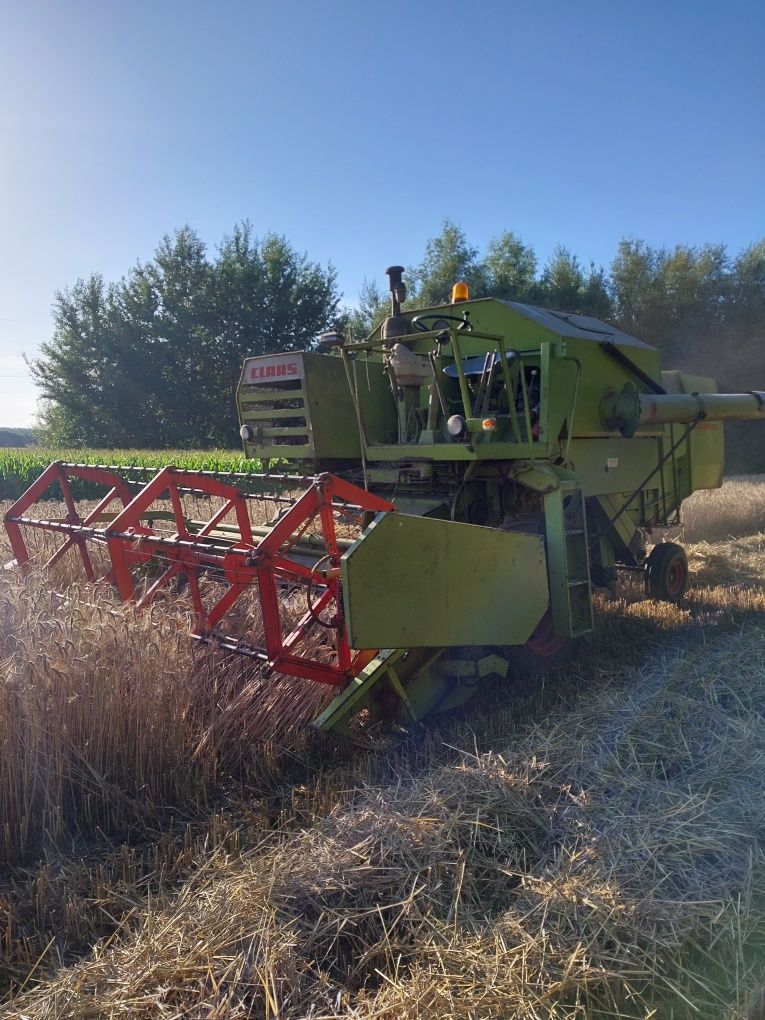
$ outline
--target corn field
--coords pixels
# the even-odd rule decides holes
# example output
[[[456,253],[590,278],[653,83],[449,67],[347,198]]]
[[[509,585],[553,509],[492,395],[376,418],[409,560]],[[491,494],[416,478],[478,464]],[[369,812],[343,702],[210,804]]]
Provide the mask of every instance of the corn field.
[[[171,465],[181,468],[222,472],[260,471],[260,462],[245,458],[240,452],[220,450],[199,451],[189,450],[170,450],[58,449],[34,447],[30,448],[0,448],[0,499],[16,499],[37,479],[53,460],[98,465],[115,465],[156,469]],[[77,497],[85,499],[101,495],[99,488],[78,482],[75,488]]]

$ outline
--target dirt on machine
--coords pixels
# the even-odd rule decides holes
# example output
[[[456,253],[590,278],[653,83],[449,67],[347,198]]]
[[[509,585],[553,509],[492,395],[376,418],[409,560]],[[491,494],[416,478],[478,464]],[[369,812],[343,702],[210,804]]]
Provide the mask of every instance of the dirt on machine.
[[[433,713],[454,709],[478,691],[487,679],[543,670],[567,661],[593,627],[593,589],[611,589],[621,570],[640,574],[648,597],[679,603],[688,587],[688,562],[681,545],[659,539],[681,522],[681,504],[692,492],[722,484],[724,419],[765,419],[765,391],[720,395],[712,379],[661,369],[658,350],[598,319],[493,298],[471,299],[466,284],[457,283],[448,304],[408,311],[402,266],[388,268],[391,312],[364,341],[353,342],[336,332],[323,335],[316,350],[246,358],[235,397],[245,455],[261,462],[262,472],[224,475],[166,467],[155,474],[139,469],[54,462],[6,513],[5,524],[18,568],[76,558],[87,582],[110,584],[122,600],[143,607],[181,591],[193,610],[193,639],[253,660],[264,679],[284,674],[333,688],[336,696],[313,722],[320,729],[361,740],[409,729]],[[77,494],[83,483],[103,494],[87,511],[80,511]],[[44,513],[53,495],[65,503],[66,516],[52,521]],[[43,533],[47,552],[41,557],[30,535]],[[257,522],[251,509],[266,505],[268,519]]]

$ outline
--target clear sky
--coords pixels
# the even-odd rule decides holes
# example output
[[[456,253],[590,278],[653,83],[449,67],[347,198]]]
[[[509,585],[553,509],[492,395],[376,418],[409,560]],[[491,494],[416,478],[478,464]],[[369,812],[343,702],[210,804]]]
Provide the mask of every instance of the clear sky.
[[[250,218],[257,232],[278,231],[316,260],[335,262],[346,302],[355,303],[363,276],[378,276],[391,262],[414,263],[448,215],[480,246],[505,227],[515,230],[544,260],[556,243],[566,244],[584,259],[608,264],[621,236],[641,237],[653,244],[723,242],[734,252],[765,235],[765,5],[761,1],[563,2],[300,0],[0,0],[0,425],[30,425],[37,400],[21,357],[50,336],[53,292],[94,271],[116,280],[137,260],[150,257],[162,234],[188,222],[213,246],[239,219]]]

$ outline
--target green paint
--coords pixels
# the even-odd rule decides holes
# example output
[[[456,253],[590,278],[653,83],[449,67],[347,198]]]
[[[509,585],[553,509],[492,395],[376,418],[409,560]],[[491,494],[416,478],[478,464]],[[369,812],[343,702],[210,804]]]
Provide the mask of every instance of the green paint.
[[[395,514],[379,514],[361,538],[342,557],[345,622],[353,648],[456,647],[466,645],[508,645],[525,643],[548,605],[547,576],[543,539],[539,536],[514,533],[449,521]]]
[[[374,719],[385,710],[401,723],[467,697],[460,670],[481,680],[480,661],[496,672],[503,647],[525,643],[549,605],[558,637],[580,636],[592,628],[591,574],[642,564],[642,528],[674,524],[682,502],[694,489],[719,486],[722,479],[722,418],[765,417],[765,394],[718,395],[713,380],[661,370],[658,350],[597,321],[489,298],[420,311],[470,317],[471,332],[448,320],[439,328],[382,342],[381,326],[363,343],[346,344],[337,355],[311,353],[247,360],[237,395],[240,420],[256,433],[245,445],[247,456],[289,460],[300,469],[347,471],[398,505],[399,514],[381,514],[341,558],[345,621],[355,648],[384,649],[316,721],[322,728],[348,732],[350,718],[363,708]],[[396,376],[394,344],[404,345],[408,369]],[[454,415],[465,420],[463,432],[452,435],[446,423]],[[247,382],[248,364],[264,378]],[[296,358],[300,365],[295,376],[285,374]]]

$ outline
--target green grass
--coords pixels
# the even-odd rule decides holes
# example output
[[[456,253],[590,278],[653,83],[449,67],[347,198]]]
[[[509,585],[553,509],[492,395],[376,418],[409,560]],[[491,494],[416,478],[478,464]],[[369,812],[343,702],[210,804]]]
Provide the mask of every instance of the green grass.
[[[206,470],[222,472],[260,471],[260,462],[245,458],[240,452],[224,450],[168,450],[60,449],[39,447],[31,448],[0,448],[0,499],[16,499],[37,479],[51,462],[57,460],[78,463],[145,467],[158,470],[167,465],[197,470]],[[87,492],[86,487],[78,488],[77,495],[83,499],[101,492]]]

